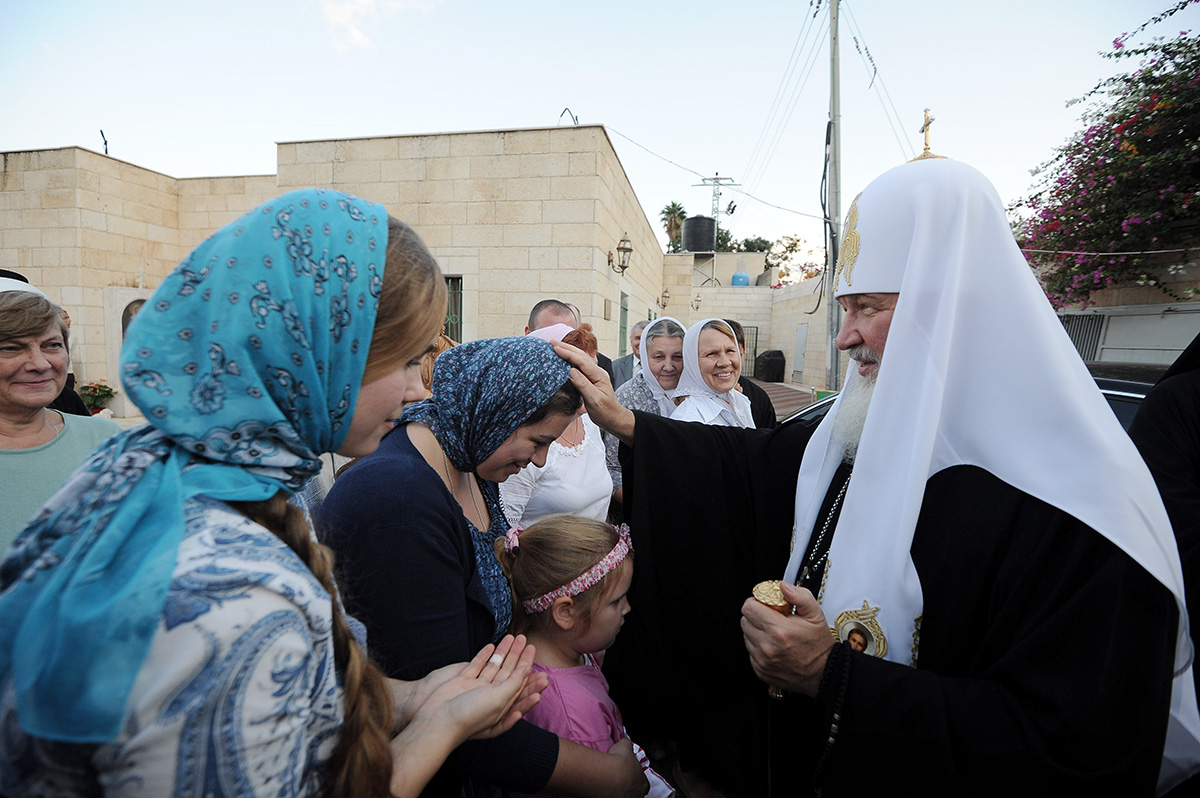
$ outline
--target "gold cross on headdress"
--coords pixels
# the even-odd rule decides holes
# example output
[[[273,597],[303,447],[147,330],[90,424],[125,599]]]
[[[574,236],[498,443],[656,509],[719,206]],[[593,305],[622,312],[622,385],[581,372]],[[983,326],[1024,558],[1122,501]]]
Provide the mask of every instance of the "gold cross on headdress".
[[[912,160],[918,160],[932,158],[942,158],[946,157],[933,154],[930,149],[930,129],[931,125],[936,119],[930,116],[930,109],[926,108],[924,111],[924,122],[918,132],[923,133],[925,138],[924,145],[924,152]]]

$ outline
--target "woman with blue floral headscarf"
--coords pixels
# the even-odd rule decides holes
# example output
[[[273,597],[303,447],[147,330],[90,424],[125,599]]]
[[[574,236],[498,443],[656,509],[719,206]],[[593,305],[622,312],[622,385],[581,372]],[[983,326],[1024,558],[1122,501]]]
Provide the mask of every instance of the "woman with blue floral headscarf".
[[[448,668],[417,684],[387,683],[350,636],[330,574],[332,561],[287,499],[320,469],[319,453],[369,454],[392,423],[440,320],[446,293],[436,263],[412,230],[372,203],[332,191],[304,190],[278,197],[217,232],[169,274],[128,330],[122,356],[124,388],[151,423],[111,438],[79,469],[24,530],[0,565],[0,795],[127,795],[414,795],[455,746],[474,732],[499,733],[536,699],[519,696],[528,654],[519,638],[485,648],[469,666]]]
[[[494,541],[509,528],[497,485],[531,463],[544,466],[549,446],[562,434],[581,405],[580,395],[569,382],[570,367],[547,341],[528,336],[468,342],[440,354],[434,366],[433,397],[406,408],[395,431],[385,438],[374,455],[358,461],[339,478],[320,509],[317,526],[338,555],[348,610],[366,624],[372,653],[388,676],[414,680],[505,634],[512,616],[512,595],[494,552]],[[608,754],[585,748],[522,721],[498,738],[462,745],[427,791],[427,795],[488,794],[498,788],[515,792],[610,796],[645,794],[646,781],[628,743]]]

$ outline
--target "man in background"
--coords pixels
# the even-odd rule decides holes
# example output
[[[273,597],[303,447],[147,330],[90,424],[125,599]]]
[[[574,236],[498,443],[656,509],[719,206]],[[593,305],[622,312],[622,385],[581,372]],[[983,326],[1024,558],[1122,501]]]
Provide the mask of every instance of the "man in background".
[[[531,311],[524,334],[526,335],[535,330],[561,323],[574,329],[579,327],[581,318],[577,307],[556,299],[546,299],[537,302]],[[613,364],[610,358],[598,352],[596,356],[597,362],[609,376],[613,380]]]
[[[617,388],[632,378],[640,366],[640,346],[642,331],[649,324],[649,320],[641,320],[636,323],[631,330],[630,337],[631,352],[628,354],[613,361],[612,371],[614,379],[613,387]]]

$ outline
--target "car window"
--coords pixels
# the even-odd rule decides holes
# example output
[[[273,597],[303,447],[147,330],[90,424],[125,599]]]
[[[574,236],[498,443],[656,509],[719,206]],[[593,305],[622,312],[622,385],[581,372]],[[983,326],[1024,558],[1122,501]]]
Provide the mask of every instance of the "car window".
[[[1124,429],[1128,429],[1138,409],[1141,400],[1137,398],[1116,395],[1105,393],[1105,397],[1114,413]]]

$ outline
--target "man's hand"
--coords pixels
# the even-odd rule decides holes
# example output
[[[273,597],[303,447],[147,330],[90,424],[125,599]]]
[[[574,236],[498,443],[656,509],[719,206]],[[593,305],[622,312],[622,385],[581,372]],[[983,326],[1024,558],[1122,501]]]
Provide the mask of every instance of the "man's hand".
[[[592,358],[580,349],[560,341],[552,341],[556,353],[574,367],[570,372],[570,381],[580,391],[588,414],[592,421],[628,445],[633,445],[633,437],[635,420],[632,412],[620,404],[606,372],[596,364]]]
[[[796,607],[795,615],[782,615],[752,598],[745,600],[741,627],[754,671],[767,684],[811,696],[816,695],[824,668],[834,641],[823,613],[810,591],[782,582],[781,587],[784,598]]]

